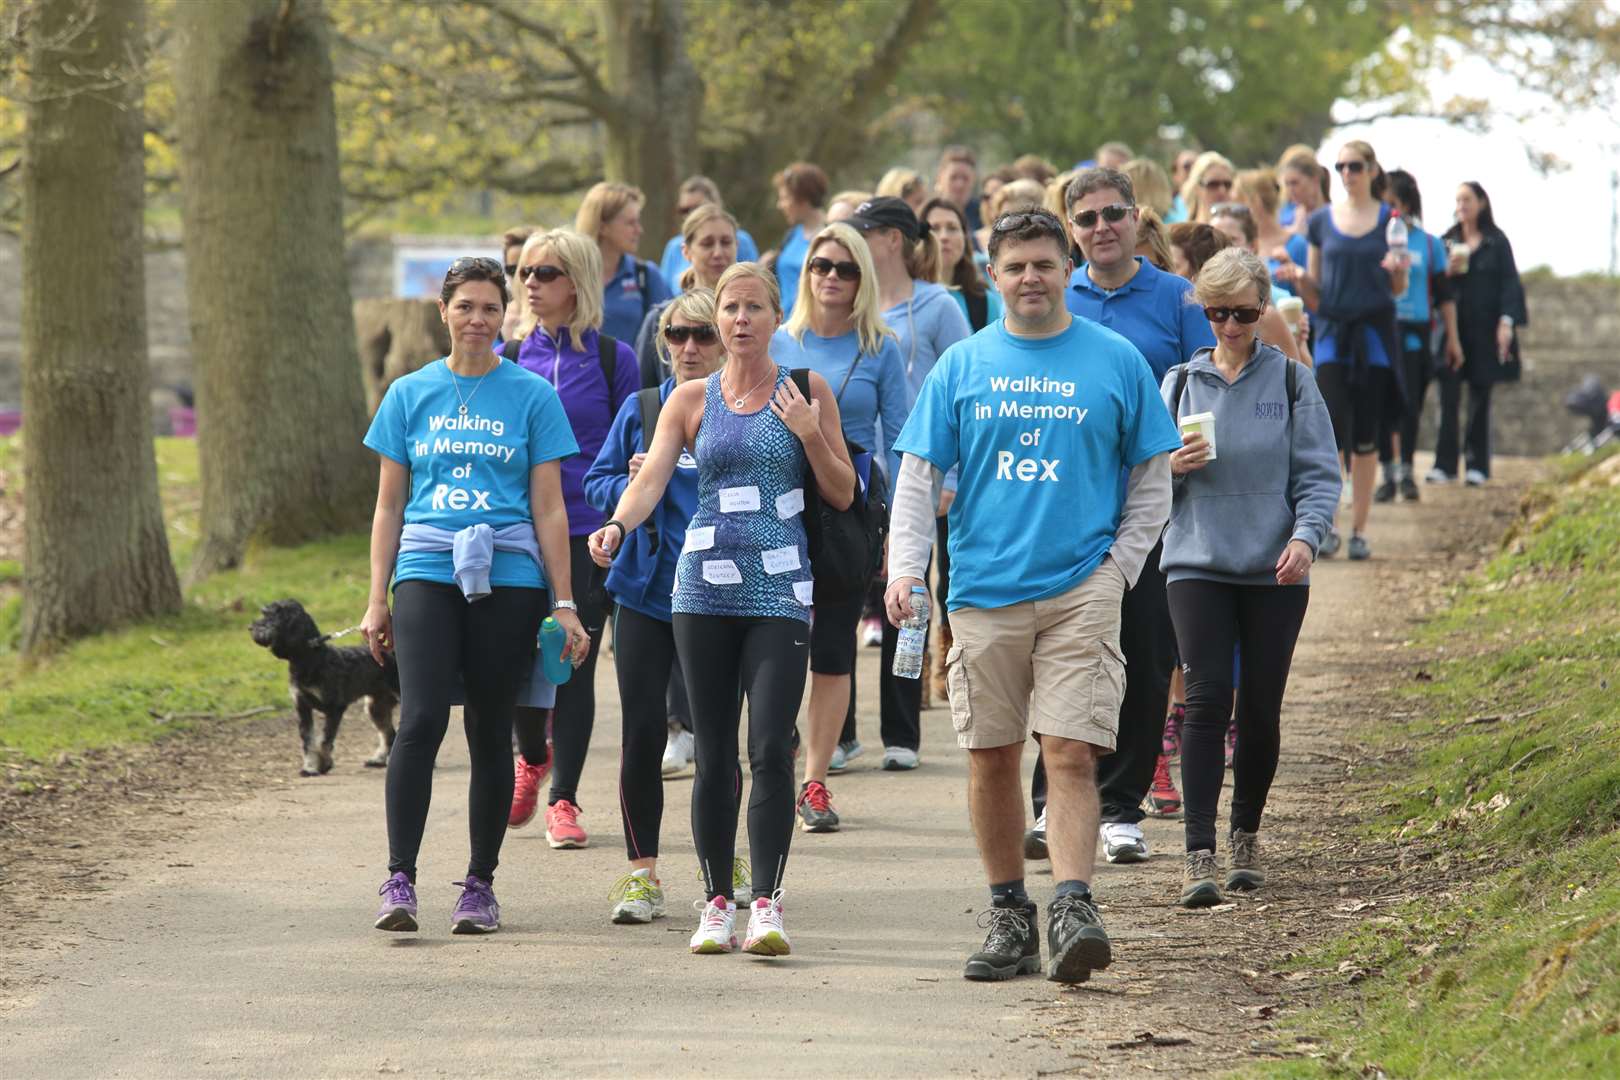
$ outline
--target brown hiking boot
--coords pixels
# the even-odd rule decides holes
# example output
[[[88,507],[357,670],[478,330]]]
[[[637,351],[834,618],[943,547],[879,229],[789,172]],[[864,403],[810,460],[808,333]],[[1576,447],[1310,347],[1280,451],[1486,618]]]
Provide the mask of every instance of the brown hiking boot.
[[[1258,833],[1233,829],[1229,839],[1229,869],[1225,881],[1226,889],[1241,891],[1255,891],[1264,884],[1265,876],[1262,870],[1258,850]]]
[[[1225,901],[1216,880],[1218,865],[1215,853],[1207,848],[1187,852],[1184,874],[1184,888],[1179,900],[1181,906],[1191,908],[1217,906]]]

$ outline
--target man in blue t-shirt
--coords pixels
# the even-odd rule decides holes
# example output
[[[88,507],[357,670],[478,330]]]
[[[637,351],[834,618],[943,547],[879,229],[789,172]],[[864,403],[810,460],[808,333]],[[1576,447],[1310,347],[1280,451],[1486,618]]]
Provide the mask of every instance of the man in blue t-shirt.
[[[1405,501],[1417,501],[1420,493],[1415,481],[1414,457],[1424,399],[1439,362],[1434,349],[1444,336],[1445,363],[1452,372],[1461,368],[1463,357],[1458,337],[1456,307],[1446,269],[1447,257],[1445,242],[1421,229],[1422,196],[1414,178],[1403,169],[1387,172],[1384,199],[1408,225],[1408,286],[1395,302],[1406,410],[1399,416],[1387,414],[1379,421],[1378,452],[1384,478],[1373,495],[1376,502],[1392,502],[1398,492]]]
[[[1087,261],[1075,271],[1065,298],[1070,311],[1113,329],[1141,351],[1158,381],[1173,366],[1187,362],[1198,349],[1215,345],[1214,335],[1201,307],[1191,300],[1191,284],[1177,275],[1162,272],[1135,253],[1138,217],[1130,177],[1111,169],[1089,169],[1074,177],[1065,193],[1071,235]],[[1157,545],[1123,606],[1121,643],[1131,675],[1119,717],[1117,751],[1103,762],[1099,773],[1103,850],[1108,862],[1139,862],[1149,857],[1141,825],[1145,796],[1158,813],[1173,813],[1181,802],[1162,757],[1162,739],[1176,646]],[[1044,807],[1044,761],[1038,763],[1032,794],[1037,816]],[[1043,832],[1039,815],[1034,833]]]
[[[1073,267],[1062,223],[1047,210],[1004,215],[991,229],[990,274],[1005,304],[1004,320],[947,349],[925,381],[895,448],[903,455],[892,515],[886,607],[896,625],[909,615],[912,590],[923,588],[934,532],[933,513],[944,472],[959,466],[958,492],[949,512],[950,588],[947,600],[955,641],[948,656],[952,720],[970,763],[969,809],[992,894],[989,937],[963,971],[968,979],[999,979],[1040,970],[1036,911],[1024,888],[1020,765],[1024,742],[1033,730],[1045,751],[1050,782],[1049,842],[1057,891],[1048,913],[1049,978],[1076,983],[1110,962],[1112,952],[1088,889],[1098,827],[1097,761],[1113,749],[1125,677],[1119,639],[1121,601],[1166,524],[1170,502],[1168,453],[1182,444],[1141,353],[1123,337],[1066,311],[1062,295]]]

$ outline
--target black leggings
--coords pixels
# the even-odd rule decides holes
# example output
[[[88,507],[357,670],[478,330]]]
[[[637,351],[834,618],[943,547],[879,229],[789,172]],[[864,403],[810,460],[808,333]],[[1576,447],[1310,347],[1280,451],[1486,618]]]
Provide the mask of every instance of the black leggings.
[[[510,753],[514,700],[532,661],[546,593],[538,588],[497,587],[484,599],[470,604],[456,586],[410,579],[395,586],[393,622],[401,686],[400,719],[387,770],[385,797],[391,873],[403,871],[413,880],[430,803],[434,761],[448,727],[450,700],[458,673],[465,687],[464,725],[471,759],[468,814],[471,849],[468,873],[491,881],[507,826],[514,787]]]
[[[802,621],[788,618],[707,616],[675,613],[673,629],[688,692],[695,737],[696,774],[692,794],[692,831],[708,897],[731,895],[740,791],[738,737],[742,696],[749,702],[748,750],[751,775],[748,827],[754,897],[769,896],[782,882],[795,816],[793,729],[804,691],[808,660],[809,627]]]
[[[619,792],[627,856],[630,860],[657,858],[664,800],[661,767],[668,729],[668,706],[665,692],[671,685],[670,672],[677,667],[674,631],[671,624],[621,605],[614,615],[615,665],[620,696],[623,726]]]
[[[1308,607],[1309,589],[1303,586],[1244,586],[1194,579],[1168,585],[1169,604],[1184,667],[1186,711],[1182,732],[1182,776],[1187,850],[1216,850],[1216,818],[1224,771],[1224,738],[1233,710],[1233,647],[1242,649],[1236,712],[1237,746],[1233,766],[1232,829],[1257,832],[1279,757],[1281,707],[1295,645]]]
[[[587,536],[570,537],[571,581],[579,617],[590,637],[591,647],[585,662],[576,669],[568,682],[557,688],[555,708],[551,726],[555,757],[548,802],[553,804],[564,799],[577,804],[577,788],[586,760],[594,722],[595,700],[594,674],[611,602],[602,586],[604,574],[589,557]],[[522,756],[533,764],[546,761],[546,710],[521,706],[516,711],[515,727]]]

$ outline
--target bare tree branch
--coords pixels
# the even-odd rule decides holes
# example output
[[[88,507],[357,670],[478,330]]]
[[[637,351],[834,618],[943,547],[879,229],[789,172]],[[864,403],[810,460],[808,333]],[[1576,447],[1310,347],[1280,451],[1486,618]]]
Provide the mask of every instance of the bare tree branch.
[[[482,8],[516,28],[539,37],[564,57],[584,84],[585,90],[582,100],[589,103],[583,106],[605,119],[623,104],[604,85],[594,64],[560,35],[549,27],[509,7],[498,0],[465,0],[471,5]]]

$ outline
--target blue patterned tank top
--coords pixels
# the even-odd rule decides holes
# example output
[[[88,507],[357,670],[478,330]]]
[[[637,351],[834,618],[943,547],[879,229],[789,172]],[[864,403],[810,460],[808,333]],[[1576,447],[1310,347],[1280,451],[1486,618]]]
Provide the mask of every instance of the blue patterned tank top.
[[[739,414],[726,405],[717,372],[706,379],[704,410],[695,444],[698,467],[698,507],[687,528],[685,545],[678,561],[671,609],[677,613],[750,617],[786,617],[808,622],[812,580],[803,521],[806,456],[801,442],[766,405],[754,413]],[[776,386],[789,377],[788,368],[777,367]]]

